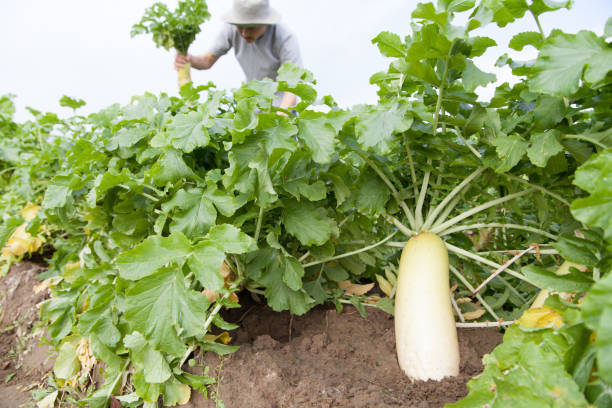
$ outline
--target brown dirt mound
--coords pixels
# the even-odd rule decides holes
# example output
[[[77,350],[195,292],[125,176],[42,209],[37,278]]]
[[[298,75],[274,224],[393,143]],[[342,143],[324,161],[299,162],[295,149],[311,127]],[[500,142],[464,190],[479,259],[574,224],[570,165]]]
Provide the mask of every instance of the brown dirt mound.
[[[219,357],[210,353],[196,359],[201,365],[210,367],[210,374],[218,374],[219,386],[212,389],[211,399],[206,400],[200,395],[194,395],[188,407],[199,408],[213,408],[219,400],[228,408],[250,407],[259,408],[397,407],[432,408],[456,401],[467,394],[466,382],[483,369],[481,358],[501,342],[502,334],[492,329],[464,329],[459,331],[461,358],[461,372],[459,376],[439,382],[410,382],[400,369],[395,354],[393,318],[378,309],[368,309],[366,320],[351,306],[339,314],[334,310],[318,308],[303,316],[291,316],[287,313],[276,313],[262,305],[246,306],[243,298],[243,308],[225,317],[230,321],[240,321],[241,327],[232,333],[233,343],[241,346],[239,351],[229,356]]]
[[[302,316],[274,312],[265,305],[254,303],[247,294],[241,294],[242,308],[225,312],[226,320],[240,324],[240,328],[232,332],[233,344],[240,345],[240,350],[229,356],[220,357],[212,353],[194,356],[197,363],[192,370],[196,372],[207,366],[211,367],[208,375],[218,376],[218,385],[210,387],[208,400],[194,392],[187,408],[242,408],[397,407],[432,408],[456,401],[467,394],[466,382],[482,370],[481,358],[501,342],[502,334],[492,329],[471,329],[459,331],[461,354],[461,375],[439,382],[410,382],[397,365],[395,353],[393,319],[378,309],[368,308],[366,320],[352,307],[346,307],[342,313],[323,307],[317,308]],[[44,383],[44,375],[52,369],[49,347],[39,345],[35,324],[38,314],[37,304],[47,296],[47,291],[36,293],[33,288],[39,283],[35,276],[43,270],[38,264],[24,262],[13,267],[8,275],[0,280],[0,397],[0,408],[17,407],[31,402],[29,391]]]

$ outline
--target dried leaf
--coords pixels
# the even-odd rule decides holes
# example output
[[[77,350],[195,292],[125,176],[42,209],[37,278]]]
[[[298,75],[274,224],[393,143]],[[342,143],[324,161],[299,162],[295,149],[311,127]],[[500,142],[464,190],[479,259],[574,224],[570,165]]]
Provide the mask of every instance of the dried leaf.
[[[204,289],[202,292],[207,298],[210,303],[212,303],[216,302],[216,301],[218,294],[216,291],[208,289]]]
[[[370,304],[374,304],[376,303],[381,299],[380,296],[374,295],[367,297],[365,300],[366,303]]]
[[[456,300],[456,303],[459,304],[467,303],[471,303],[472,299],[468,297],[464,297]]]
[[[89,346],[89,343],[87,339],[82,339],[79,343],[77,350],[78,359],[81,365],[81,377],[88,375],[90,373],[97,362],[96,358],[93,355]]]
[[[232,274],[232,271],[228,264],[225,262],[222,263],[220,270],[220,274],[224,279],[225,282],[229,281]]]
[[[463,317],[467,320],[473,320],[477,319],[486,313],[484,309],[479,309],[474,311],[462,313]]]
[[[347,280],[339,283],[339,287],[344,290],[346,295],[364,295],[376,285],[373,283],[362,285],[358,284],[354,284]]]

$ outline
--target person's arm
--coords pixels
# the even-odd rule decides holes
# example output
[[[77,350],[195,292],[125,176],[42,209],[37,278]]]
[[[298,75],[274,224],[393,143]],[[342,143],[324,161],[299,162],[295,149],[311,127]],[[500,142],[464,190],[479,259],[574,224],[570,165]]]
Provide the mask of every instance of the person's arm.
[[[296,105],[297,99],[296,95],[290,92],[283,92],[281,101],[279,106],[280,108],[290,110],[290,108]]]
[[[193,68],[201,70],[206,70],[212,67],[219,57],[212,54],[210,52],[200,55],[194,55],[188,54],[187,56],[177,53],[175,59],[175,69],[179,70],[185,63],[190,63]]]

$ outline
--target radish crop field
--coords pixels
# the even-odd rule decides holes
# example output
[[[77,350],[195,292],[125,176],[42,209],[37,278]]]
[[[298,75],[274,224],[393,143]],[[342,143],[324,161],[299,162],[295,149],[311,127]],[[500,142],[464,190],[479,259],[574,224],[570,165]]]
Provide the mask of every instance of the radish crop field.
[[[78,115],[85,101],[65,96],[60,103],[75,110],[67,119],[31,109],[32,120],[17,124],[11,95],[0,96],[0,238],[2,274],[32,254],[45,253],[48,268],[37,277],[50,295],[39,304],[40,320],[56,356],[45,391],[36,394],[38,407],[69,406],[107,407],[112,403],[147,408],[187,404],[196,393],[211,393],[218,379],[213,372],[190,373],[194,352],[230,355],[238,350],[231,337],[241,324],[224,318],[248,296],[296,319],[321,307],[354,308],[365,318],[373,311],[394,316],[400,380],[433,381],[458,375],[461,357],[456,328],[496,327],[504,332],[503,342],[484,357],[484,371],[468,383],[469,394],[447,407],[612,407],[612,42],[612,17],[600,37],[592,32],[523,32],[513,37],[508,47],[517,51],[530,46],[539,52],[535,61],[517,61],[503,54],[496,65],[511,69],[516,81],[499,85],[491,100],[481,101],[475,91],[497,79],[473,61],[497,44],[491,38],[471,35],[479,26],[496,25],[500,30],[525,16],[538,17],[571,6],[569,1],[533,0],[440,0],[436,3],[420,3],[412,13],[412,34],[404,38],[386,31],[372,40],[390,62],[388,70],[373,74],[370,82],[378,87],[379,103],[341,109],[331,96],[318,96],[313,72],[290,64],[281,67],[277,80],[252,81],[231,92],[187,81],[177,96],[145,94],[86,116]],[[294,113],[273,107],[275,93],[287,91],[300,97]],[[468,16],[466,25],[454,25],[456,15]],[[411,406],[411,400],[396,401],[387,406]]]

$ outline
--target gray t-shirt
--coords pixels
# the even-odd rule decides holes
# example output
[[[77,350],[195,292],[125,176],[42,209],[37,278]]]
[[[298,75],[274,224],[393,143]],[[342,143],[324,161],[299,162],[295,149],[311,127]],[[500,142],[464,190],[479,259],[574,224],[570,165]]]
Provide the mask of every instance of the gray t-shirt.
[[[291,62],[296,65],[302,67],[302,61],[298,41],[294,34],[281,24],[270,25],[262,37],[252,43],[246,42],[241,36],[234,25],[225,24],[208,52],[218,57],[225,55],[233,46],[236,57],[246,76],[247,82],[254,79],[261,80],[265,78],[276,80],[278,70],[285,62]]]

